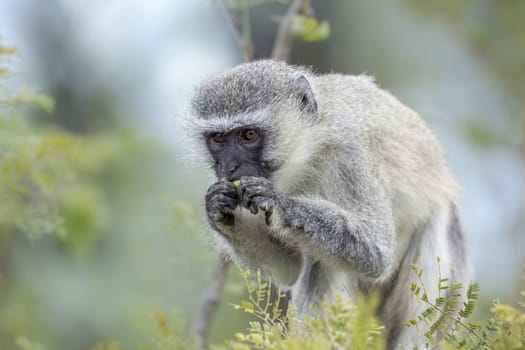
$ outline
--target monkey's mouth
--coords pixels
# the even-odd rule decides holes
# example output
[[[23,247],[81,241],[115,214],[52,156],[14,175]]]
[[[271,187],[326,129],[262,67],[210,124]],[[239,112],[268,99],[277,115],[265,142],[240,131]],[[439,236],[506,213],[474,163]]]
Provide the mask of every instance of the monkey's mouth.
[[[225,178],[230,182],[239,180],[243,177],[258,177],[269,178],[273,171],[265,167],[258,166],[255,164],[243,164],[236,169],[232,172],[220,172],[217,174],[218,178]]]

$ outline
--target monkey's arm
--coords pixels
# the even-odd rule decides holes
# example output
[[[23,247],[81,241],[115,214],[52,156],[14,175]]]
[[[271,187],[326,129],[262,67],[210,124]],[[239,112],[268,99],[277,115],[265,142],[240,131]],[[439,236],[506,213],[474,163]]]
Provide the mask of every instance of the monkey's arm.
[[[278,284],[288,286],[293,284],[297,278],[301,269],[302,257],[298,251],[290,248],[269,234],[269,228],[264,222],[264,217],[253,216],[249,211],[237,209],[239,202],[237,192],[229,181],[220,180],[209,188],[206,198],[206,209],[210,226],[217,234],[218,241],[223,245],[230,254],[245,265],[267,271]]]
[[[268,180],[261,178],[247,177],[241,179],[240,196],[242,205],[256,213],[258,208],[264,211],[270,218],[272,231],[282,240],[297,247],[302,252],[317,259],[347,266],[363,275],[373,278],[387,277],[392,272],[394,251],[394,227],[389,210],[384,205],[385,201],[377,200],[361,203],[352,210],[344,209],[337,205],[321,198],[310,198],[298,196],[290,196],[276,191]]]

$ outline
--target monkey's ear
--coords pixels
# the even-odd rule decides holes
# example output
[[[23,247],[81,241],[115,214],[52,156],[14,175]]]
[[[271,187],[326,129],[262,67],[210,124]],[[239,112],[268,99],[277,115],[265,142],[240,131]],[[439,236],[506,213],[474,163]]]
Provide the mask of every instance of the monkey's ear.
[[[293,84],[293,90],[300,103],[299,106],[301,110],[309,114],[313,115],[317,113],[317,103],[314,94],[308,81],[304,75],[301,75],[294,79]]]

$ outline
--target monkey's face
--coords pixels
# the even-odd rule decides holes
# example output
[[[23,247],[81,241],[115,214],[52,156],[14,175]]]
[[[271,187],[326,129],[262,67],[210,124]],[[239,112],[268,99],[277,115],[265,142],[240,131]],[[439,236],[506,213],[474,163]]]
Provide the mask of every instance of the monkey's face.
[[[230,181],[239,179],[243,176],[251,176],[268,178],[274,170],[263,158],[263,151],[265,143],[265,131],[255,126],[246,125],[224,132],[220,131],[216,132],[208,132],[205,136],[208,149],[214,161],[214,169],[218,178],[225,178]]]

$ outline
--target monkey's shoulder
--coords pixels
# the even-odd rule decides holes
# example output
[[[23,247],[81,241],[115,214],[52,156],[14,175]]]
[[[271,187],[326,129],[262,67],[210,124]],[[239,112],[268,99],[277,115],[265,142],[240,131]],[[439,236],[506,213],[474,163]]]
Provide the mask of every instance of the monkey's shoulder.
[[[383,129],[394,129],[392,131],[403,129],[403,132],[413,130],[417,134],[428,135],[429,131],[420,115],[408,107],[388,91],[380,87],[375,81],[374,76],[364,75],[325,74],[313,76],[310,81],[319,107],[320,114],[330,123],[336,121],[339,127],[347,125],[353,128],[362,126],[369,130]],[[400,128],[401,124],[405,127]]]
[[[373,91],[379,89],[374,76],[365,74],[354,75],[337,73],[330,73],[326,74],[320,74],[310,75],[309,77],[314,86],[319,88],[330,89],[337,88],[348,89],[356,91]]]

